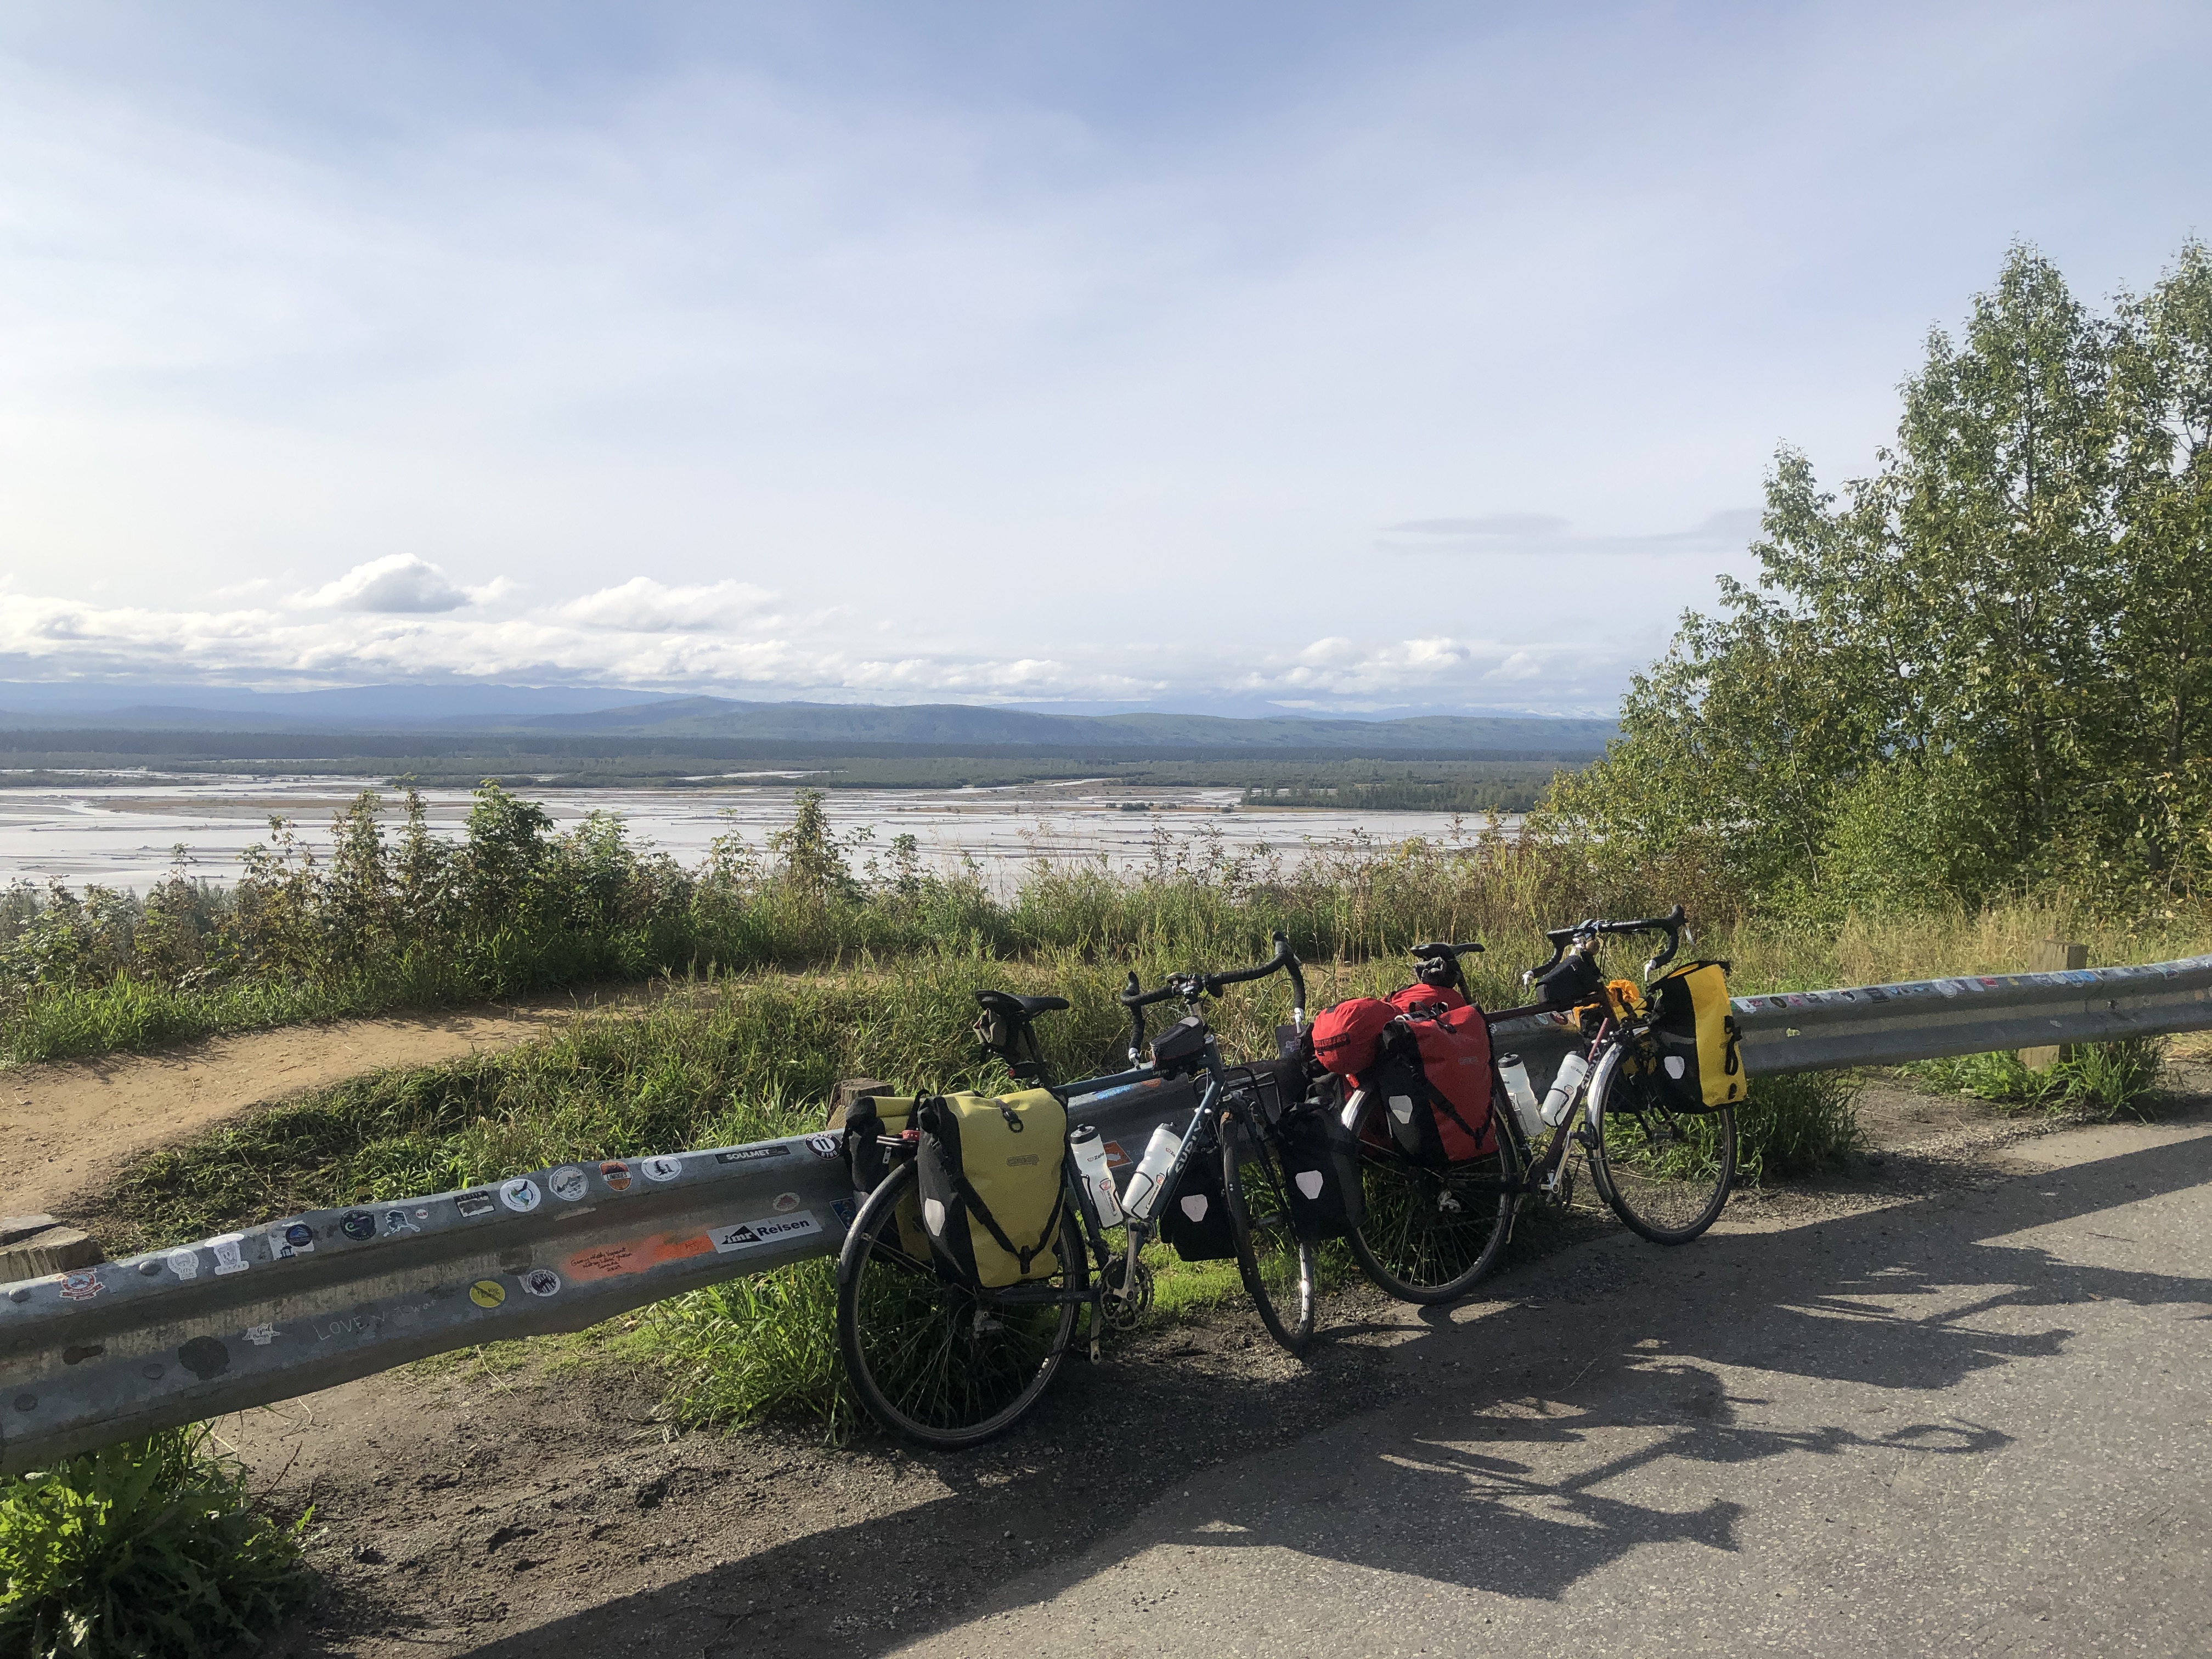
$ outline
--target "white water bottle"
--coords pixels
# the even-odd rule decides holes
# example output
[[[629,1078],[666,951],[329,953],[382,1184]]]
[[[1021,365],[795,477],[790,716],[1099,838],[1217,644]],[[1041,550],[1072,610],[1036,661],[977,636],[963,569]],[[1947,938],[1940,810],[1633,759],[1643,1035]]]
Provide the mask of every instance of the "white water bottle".
[[[1079,1182],[1091,1205],[1099,1225],[1103,1228],[1120,1224],[1123,1216],[1102,1138],[1094,1125],[1080,1125],[1069,1135],[1069,1150],[1077,1165]]]
[[[1589,1070],[1588,1060],[1580,1052],[1570,1052],[1563,1060],[1555,1079],[1540,1107],[1540,1115],[1545,1125],[1556,1127],[1565,1121],[1571,1111],[1575,1097]]]
[[[1157,1127],[1121,1200],[1126,1216],[1138,1221],[1149,1221],[1158,1204],[1164,1183],[1181,1152],[1181,1139],[1165,1124]]]
[[[1533,1137],[1543,1126],[1540,1104],[1534,1092],[1524,1064],[1518,1054],[1499,1055],[1497,1064],[1499,1077],[1524,1133]]]

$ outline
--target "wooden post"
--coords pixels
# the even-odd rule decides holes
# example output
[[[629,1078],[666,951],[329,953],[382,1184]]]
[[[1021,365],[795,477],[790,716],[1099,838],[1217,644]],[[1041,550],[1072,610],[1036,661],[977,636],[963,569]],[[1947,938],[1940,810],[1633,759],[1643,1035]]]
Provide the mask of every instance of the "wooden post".
[[[2081,969],[2087,966],[2087,946],[2083,944],[2047,940],[2040,948],[2032,972],[2050,972]],[[2050,1069],[2070,1051],[2070,1045],[2056,1045],[2018,1050],[2019,1060],[2030,1069],[2042,1071]]]

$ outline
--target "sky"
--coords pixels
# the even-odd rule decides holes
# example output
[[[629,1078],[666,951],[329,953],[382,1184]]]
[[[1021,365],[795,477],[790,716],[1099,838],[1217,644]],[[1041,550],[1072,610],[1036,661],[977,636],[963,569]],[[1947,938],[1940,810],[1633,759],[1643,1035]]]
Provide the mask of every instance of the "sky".
[[[2212,216],[2201,124],[2212,7],[2173,5],[1103,4],[230,3],[13,0],[0,14],[0,680],[306,688],[387,683],[588,685],[779,699],[1270,712],[1604,714],[1722,573],[1749,576],[1764,477],[1786,442],[1834,483],[1869,470],[1931,326],[1956,325],[2016,240],[2040,246],[2086,299],[2146,286]]]

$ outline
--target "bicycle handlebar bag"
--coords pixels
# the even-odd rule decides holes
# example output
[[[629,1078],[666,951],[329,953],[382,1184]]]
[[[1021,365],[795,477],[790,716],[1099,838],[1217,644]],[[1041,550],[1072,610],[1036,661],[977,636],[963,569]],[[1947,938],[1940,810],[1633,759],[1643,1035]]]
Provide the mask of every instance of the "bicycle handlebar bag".
[[[994,1098],[964,1094],[921,1098],[915,1103],[912,1120],[921,1133],[917,1158],[922,1223],[939,1261],[967,1284],[994,1288],[1052,1275],[1060,1269],[1056,1248],[1064,1200],[1062,1164],[1066,1140],[1066,1108],[1050,1091],[1039,1088]]]
[[[1286,1108],[1278,1127],[1292,1230],[1301,1240],[1316,1243],[1346,1236],[1364,1221],[1365,1209],[1358,1136],[1342,1125],[1335,1113],[1319,1103],[1302,1102]]]
[[[1469,1006],[1436,1016],[1402,1018],[1385,1035],[1376,1065],[1357,1081],[1380,1099],[1389,1137],[1408,1155],[1433,1168],[1459,1163],[1494,1152],[1496,1128],[1492,1110],[1494,1080],[1487,1022],[1480,1009]]]
[[[1351,1078],[1370,1068],[1375,1060],[1377,1044],[1384,1030],[1401,1011],[1380,999],[1361,997],[1341,1001],[1322,1012],[1312,1023],[1313,1052],[1317,1061],[1329,1072]]]
[[[1727,962],[1700,961],[1674,968],[1649,987],[1650,1030],[1656,1048],[1657,1078],[1668,1099],[1679,1109],[1695,1111],[1737,1103],[1745,1098],[1747,1081],[1741,1054],[1741,1030],[1734,1017],[1726,981]]]

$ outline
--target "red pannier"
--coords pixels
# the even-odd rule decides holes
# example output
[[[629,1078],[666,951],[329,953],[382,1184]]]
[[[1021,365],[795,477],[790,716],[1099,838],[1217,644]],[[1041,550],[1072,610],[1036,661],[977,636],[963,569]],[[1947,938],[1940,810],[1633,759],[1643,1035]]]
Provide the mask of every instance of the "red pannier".
[[[1316,1057],[1328,1070],[1372,1095],[1382,1109],[1368,1116],[1364,1133],[1379,1141],[1384,1131],[1406,1153],[1433,1166],[1460,1163],[1495,1151],[1492,1052],[1486,1017],[1456,992],[1414,985],[1389,1000],[1352,999],[1322,1012],[1312,1026]]]
[[[1394,1141],[1407,1154],[1432,1167],[1456,1164],[1494,1152],[1496,1128],[1492,1110],[1494,1081],[1487,1023],[1481,1011],[1470,1005],[1431,1017],[1424,1013],[1400,1019],[1382,1042],[1377,1065],[1357,1081],[1377,1096],[1384,1109],[1379,1117]]]

